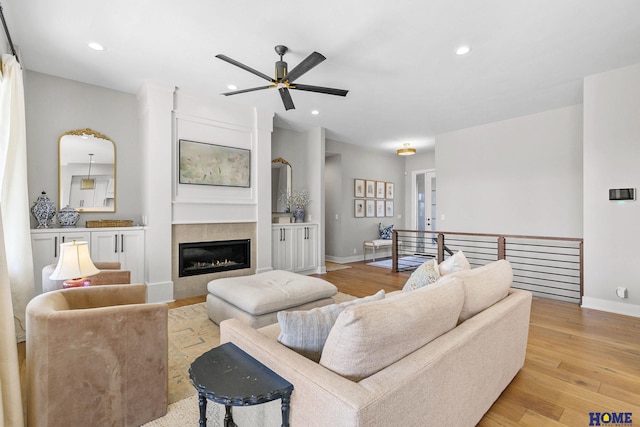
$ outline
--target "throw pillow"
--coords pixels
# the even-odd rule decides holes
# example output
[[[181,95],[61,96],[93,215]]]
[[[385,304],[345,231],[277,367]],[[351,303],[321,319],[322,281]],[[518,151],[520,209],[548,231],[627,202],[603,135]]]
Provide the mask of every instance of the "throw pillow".
[[[437,259],[432,259],[420,265],[411,275],[405,284],[402,290],[407,291],[417,289],[435,282],[441,277],[438,270]]]
[[[470,264],[462,252],[463,251],[459,251],[441,263],[438,268],[440,276],[444,276],[458,271],[469,270],[471,269]]]
[[[281,331],[278,338],[279,342],[300,354],[316,362],[319,361],[326,339],[338,316],[347,307],[366,302],[384,299],[385,291],[381,290],[373,295],[337,304],[333,304],[308,310],[292,311],[281,311],[276,314]]]
[[[376,373],[422,347],[438,337],[456,327],[464,299],[464,289],[461,280],[453,278],[442,284],[436,284],[418,289],[409,293],[398,293],[382,300],[346,308],[339,316],[330,332],[321,355],[320,364],[330,370],[353,381],[359,381]]]
[[[380,239],[387,240],[391,240],[392,238],[392,234],[394,226],[394,225],[387,226],[385,227],[381,222],[379,225],[379,233]]]
[[[512,268],[509,262],[505,260],[500,260],[474,269],[456,272],[446,277],[452,277],[457,279],[461,279],[464,284],[465,294],[464,304],[461,311],[459,321],[460,323],[474,316],[507,296],[513,280],[513,275]]]

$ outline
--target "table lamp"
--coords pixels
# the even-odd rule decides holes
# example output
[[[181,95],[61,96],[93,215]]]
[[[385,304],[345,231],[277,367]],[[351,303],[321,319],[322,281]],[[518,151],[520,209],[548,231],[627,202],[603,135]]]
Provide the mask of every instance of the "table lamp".
[[[63,284],[63,288],[89,286],[91,283],[87,276],[97,275],[100,271],[93,263],[90,256],[87,242],[74,240],[70,243],[62,243],[60,246],[60,256],[56,268],[49,278],[52,280],[64,280]]]

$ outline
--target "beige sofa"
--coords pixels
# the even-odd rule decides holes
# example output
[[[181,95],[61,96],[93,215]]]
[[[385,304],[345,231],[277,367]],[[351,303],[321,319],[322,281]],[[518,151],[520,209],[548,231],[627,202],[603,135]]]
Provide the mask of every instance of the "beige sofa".
[[[328,337],[319,364],[278,343],[279,324],[270,325],[256,330],[235,318],[221,323],[221,342],[231,341],[289,381],[294,385],[290,419],[292,426],[381,426],[395,425],[412,426],[436,425],[475,426],[523,366],[528,335],[531,298],[530,292],[511,289],[512,271],[507,261],[499,261],[477,269],[450,274],[432,285],[412,291],[395,293],[382,300],[364,303],[347,308],[340,314]],[[277,425],[280,414],[278,405],[261,405],[252,410],[264,412],[249,415],[254,420],[267,420],[264,425]],[[347,358],[349,354],[365,368],[349,366],[340,370],[340,351]],[[362,333],[379,335],[376,347],[368,348]],[[456,310],[454,323],[449,329],[450,312]],[[375,366],[380,360],[385,367]],[[348,330],[356,324],[356,332]]]

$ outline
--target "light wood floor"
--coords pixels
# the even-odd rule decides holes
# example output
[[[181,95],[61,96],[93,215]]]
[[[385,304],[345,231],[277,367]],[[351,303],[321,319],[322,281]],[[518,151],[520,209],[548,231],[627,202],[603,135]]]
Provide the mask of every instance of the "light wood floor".
[[[633,420],[640,421],[640,319],[580,308],[578,305],[534,297],[532,307],[530,329],[525,365],[513,381],[479,423],[482,427],[505,426],[567,426],[576,427],[589,425],[589,412],[633,412]],[[368,266],[361,262],[348,264],[353,268],[330,272],[320,277],[335,284],[341,292],[360,297],[373,294],[380,289],[390,292],[401,288],[408,277],[409,273],[393,273],[386,269]],[[174,307],[205,301],[203,296],[174,302],[168,305]]]

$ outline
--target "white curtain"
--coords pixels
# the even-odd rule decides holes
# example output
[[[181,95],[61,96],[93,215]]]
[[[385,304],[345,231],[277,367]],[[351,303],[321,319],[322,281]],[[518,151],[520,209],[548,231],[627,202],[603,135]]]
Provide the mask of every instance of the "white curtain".
[[[2,426],[11,427],[24,426],[18,362],[16,342],[25,340],[25,311],[26,305],[34,293],[34,278],[30,234],[29,207],[27,181],[26,137],[24,93],[21,67],[13,56],[4,54],[2,58],[2,72],[0,76],[0,238],[1,243],[0,248],[0,418]]]
[[[19,365],[15,333],[11,293],[4,246],[0,244],[0,427],[24,427]],[[4,239],[2,223],[0,213],[0,239]]]
[[[16,318],[16,336],[19,341],[24,341],[25,335],[24,322],[26,305],[34,294],[34,278],[30,232],[30,219],[27,180],[26,132],[23,79],[20,65],[13,56],[4,54],[2,58],[2,72],[0,83],[0,202],[7,266],[11,288],[14,314]]]

